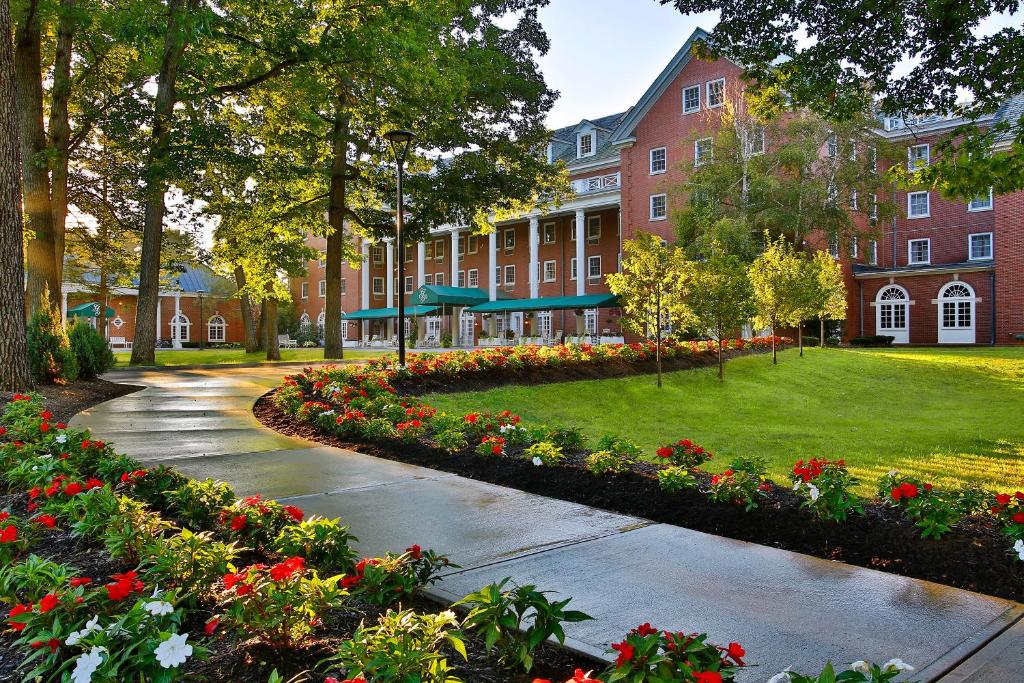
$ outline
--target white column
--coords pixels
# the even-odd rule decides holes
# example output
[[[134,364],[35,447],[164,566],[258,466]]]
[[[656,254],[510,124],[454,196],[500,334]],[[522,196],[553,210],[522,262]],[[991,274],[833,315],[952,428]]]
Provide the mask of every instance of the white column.
[[[62,291],[61,316],[62,322],[66,324],[68,319],[67,317],[68,303],[68,291]]]
[[[584,210],[578,209],[575,213],[576,258],[577,268],[576,295],[582,297],[585,293],[585,285],[587,274],[587,265],[585,261],[585,215]]]
[[[497,287],[496,272],[497,264],[496,260],[497,244],[497,231],[493,230],[488,236],[488,284],[489,300],[494,301],[497,299]]]
[[[530,298],[535,299],[539,297],[539,278],[538,255],[538,217],[529,218],[529,284]]]
[[[162,306],[162,301],[160,296],[158,295],[157,299],[156,316],[156,341],[159,342],[161,337],[162,322],[161,318]]]
[[[386,307],[391,308],[396,307],[394,278],[395,270],[395,248],[393,239],[386,239],[386,272],[385,276],[386,280],[385,284],[386,296]],[[387,326],[390,336],[394,335],[396,331],[396,319],[392,317],[389,321]]]
[[[424,286],[425,282],[425,243],[421,241],[417,243],[417,288]]]
[[[459,257],[458,252],[458,248],[460,232],[458,229],[453,229],[451,233],[451,280],[450,282],[451,286],[458,286]]]
[[[181,348],[180,330],[182,328],[180,316],[180,291],[175,291],[175,315],[172,321],[172,329],[173,347],[177,349]]]
[[[362,258],[360,295],[361,299],[360,305],[363,310],[370,309],[370,296],[371,292],[370,281],[370,245],[368,241],[363,239],[361,245],[361,254]]]

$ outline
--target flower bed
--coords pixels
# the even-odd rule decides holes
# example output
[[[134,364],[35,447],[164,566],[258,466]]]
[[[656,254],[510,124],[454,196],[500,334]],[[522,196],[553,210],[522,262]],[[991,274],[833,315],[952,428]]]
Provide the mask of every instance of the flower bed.
[[[793,481],[782,484],[766,480],[763,464],[748,458],[737,459],[724,473],[712,476],[699,468],[711,454],[684,440],[660,448],[649,463],[628,439],[609,436],[588,448],[573,426],[522,425],[511,413],[446,415],[414,398],[424,389],[485,384],[490,373],[501,383],[527,371],[533,376],[566,374],[582,367],[598,373],[604,357],[591,348],[543,349],[516,348],[411,357],[407,369],[398,369],[390,356],[362,368],[316,368],[288,377],[276,391],[256,404],[257,418],[280,431],[520,489],[637,516],[1019,600],[1024,597],[1024,493],[996,495],[976,488],[943,492],[894,472],[879,481],[880,496],[864,501],[851,492],[856,483],[842,462],[814,459],[794,465]],[[616,365],[649,362],[652,346],[643,343],[601,351]],[[707,353],[706,348],[675,345],[664,356],[678,358]]]
[[[19,395],[5,407],[0,428],[3,493],[0,497],[0,599],[6,605],[0,641],[0,681],[51,680],[79,683],[143,680],[163,683],[177,680],[357,683],[421,681],[425,683],[595,681],[728,683],[748,657],[741,644],[713,645],[704,634],[662,631],[643,623],[610,648],[617,659],[608,665],[558,649],[551,641],[564,639],[563,625],[591,618],[567,608],[572,598],[557,599],[532,585],[514,585],[507,579],[480,589],[444,612],[418,595],[450,564],[445,557],[416,545],[382,557],[357,559],[349,530],[337,520],[306,518],[301,509],[257,496],[236,499],[226,483],[190,480],[171,468],[146,469],[85,432],[68,428],[40,405],[36,397]],[[845,681],[885,683],[909,668],[897,659],[880,666],[855,662]],[[514,441],[520,440],[508,415],[472,421],[482,433],[497,424]],[[796,674],[781,672],[774,682],[797,681]],[[422,407],[415,411],[423,420],[435,417]]]

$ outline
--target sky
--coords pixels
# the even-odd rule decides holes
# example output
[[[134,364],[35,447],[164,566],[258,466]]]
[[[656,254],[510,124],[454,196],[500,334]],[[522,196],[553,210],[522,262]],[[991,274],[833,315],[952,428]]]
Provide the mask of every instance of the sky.
[[[712,29],[717,22],[717,12],[685,16],[673,7],[662,5],[655,0],[551,0],[551,4],[540,11],[539,18],[551,41],[551,50],[539,60],[548,85],[562,94],[549,115],[548,124],[552,129],[572,124],[586,118],[595,118],[623,111],[633,105],[696,28]]]

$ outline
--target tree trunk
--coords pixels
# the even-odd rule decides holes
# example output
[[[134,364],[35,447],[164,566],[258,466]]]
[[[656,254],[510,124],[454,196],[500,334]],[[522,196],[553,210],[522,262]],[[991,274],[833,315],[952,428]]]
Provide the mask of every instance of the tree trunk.
[[[825,321],[823,315],[820,319],[820,331],[819,344],[821,348],[825,348]]]
[[[51,172],[51,211],[53,227],[54,260],[57,282],[63,282],[66,221],[68,205],[68,168],[70,137],[68,105],[71,88],[71,65],[74,29],[73,15],[75,0],[62,0],[58,24],[48,131],[49,135],[49,146],[52,151]]]
[[[660,287],[656,293],[656,357],[657,379],[657,387],[662,388],[661,341],[661,292]],[[583,271],[577,270],[577,276],[582,277],[581,272]]]
[[[23,251],[23,235],[20,188],[20,153],[12,46],[9,37],[11,33],[11,21],[8,0],[0,0],[0,67],[0,355],[4,360],[0,364],[0,389],[7,391],[24,391],[30,389],[33,383],[29,369],[26,335]]]
[[[249,296],[243,294],[239,298],[241,315],[244,331],[244,345],[246,353],[254,353],[258,351],[260,346],[259,342],[257,338],[256,326]],[[246,278],[244,270],[241,266],[235,266],[234,273],[237,289],[242,290],[246,284]]]
[[[278,304],[275,298],[264,299],[262,320],[264,335],[264,343],[266,351],[266,359],[269,361],[281,361],[280,346],[277,339],[278,317]]]
[[[777,364],[777,356],[776,339],[775,328],[772,324],[770,331],[772,338],[772,360],[773,364]]]
[[[724,371],[723,348],[723,343],[721,335],[719,335],[718,340],[718,377],[720,381],[724,381]]]
[[[331,132],[332,160],[328,219],[331,231],[327,238],[325,263],[326,271],[325,321],[324,336],[324,359],[342,359],[344,354],[341,332],[341,278],[343,243],[345,238],[344,225],[346,198],[345,178],[347,171],[347,159],[349,128],[349,120],[347,114],[343,112],[344,101],[339,95],[335,121]]]
[[[25,7],[25,15],[21,17],[15,33],[15,72],[25,214],[27,218],[27,228],[31,235],[27,250],[28,275],[25,299],[29,315],[37,310],[42,293],[48,289],[52,297],[60,296],[61,290],[55,267],[53,217],[51,211],[49,173],[46,159],[47,143],[43,122],[42,70],[41,61],[41,23],[38,0],[30,0]]]
[[[180,14],[194,9],[196,0],[173,0],[169,0],[167,26],[164,41],[164,50],[157,82],[157,91],[149,147],[149,156],[146,167],[143,236],[135,326],[135,336],[130,365],[151,365],[155,363],[156,326],[156,311],[158,303],[161,248],[170,140],[176,96],[176,80],[185,45]]]
[[[797,330],[798,332],[798,339],[799,353],[800,357],[803,357],[804,353],[803,345],[802,330],[802,322],[798,324]]]

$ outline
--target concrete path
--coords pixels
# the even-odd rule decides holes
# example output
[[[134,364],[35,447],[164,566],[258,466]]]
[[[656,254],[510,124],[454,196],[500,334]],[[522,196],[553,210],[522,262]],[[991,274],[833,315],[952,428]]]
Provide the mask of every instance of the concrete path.
[[[742,682],[764,681],[788,665],[799,671],[818,670],[827,658],[843,666],[856,659],[883,661],[897,656],[917,667],[916,680],[950,683],[1019,683],[1024,680],[1024,605],[956,589],[630,517],[283,436],[263,428],[250,413],[253,401],[295,368],[263,367],[256,368],[118,371],[112,380],[146,386],[144,390],[94,407],[73,420],[147,464],[169,463],[193,477],[225,479],[241,495],[260,493],[297,504],[311,514],[341,517],[360,538],[359,551],[370,555],[418,544],[448,553],[462,569],[446,576],[433,593],[449,601],[506,576],[574,597],[573,606],[594,616],[596,620],[569,626],[572,646],[602,656],[607,646],[642,621],[672,630],[707,631],[715,643],[741,642],[754,666],[740,676]]]

